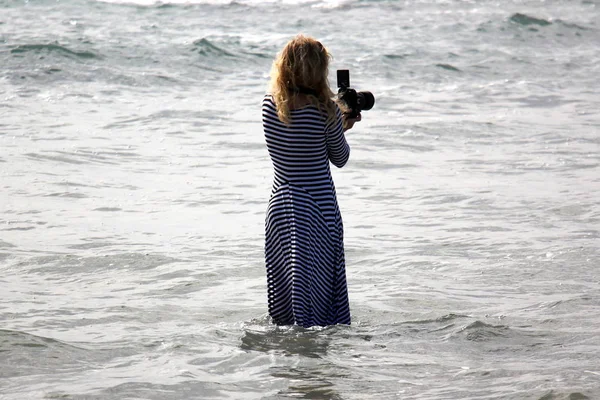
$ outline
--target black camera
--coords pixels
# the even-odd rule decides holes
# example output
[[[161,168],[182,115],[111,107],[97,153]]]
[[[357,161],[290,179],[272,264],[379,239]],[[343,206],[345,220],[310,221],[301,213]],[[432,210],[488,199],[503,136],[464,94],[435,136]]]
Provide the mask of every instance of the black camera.
[[[368,91],[362,91],[358,92],[350,87],[349,70],[337,70],[338,99],[344,103],[350,111],[348,113],[348,118],[357,118],[359,113],[364,110],[370,110],[374,105],[375,99],[372,93]]]

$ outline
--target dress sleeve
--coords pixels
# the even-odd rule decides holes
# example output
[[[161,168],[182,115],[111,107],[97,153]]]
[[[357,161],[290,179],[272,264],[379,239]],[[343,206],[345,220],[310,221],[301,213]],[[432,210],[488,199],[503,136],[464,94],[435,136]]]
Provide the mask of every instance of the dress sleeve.
[[[329,160],[337,167],[340,168],[344,166],[349,159],[350,149],[345,137],[343,128],[342,115],[339,107],[336,107],[336,115],[335,120],[327,125],[326,134],[327,151]]]

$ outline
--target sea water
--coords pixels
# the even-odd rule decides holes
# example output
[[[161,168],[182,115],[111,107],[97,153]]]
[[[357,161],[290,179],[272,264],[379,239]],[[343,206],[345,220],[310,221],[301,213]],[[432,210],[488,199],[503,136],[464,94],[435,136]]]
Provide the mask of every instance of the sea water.
[[[416,0],[184,1],[0,0],[0,399],[50,399],[600,399],[600,3],[594,0]],[[346,136],[352,149],[349,164],[332,172],[344,221],[348,284],[353,325],[310,329],[273,326],[267,317],[264,260],[264,218],[272,182],[272,168],[264,142],[259,109],[275,54],[298,32],[320,39],[333,54],[329,81],[335,91],[335,69],[349,69],[352,87],[374,92],[376,104]]]

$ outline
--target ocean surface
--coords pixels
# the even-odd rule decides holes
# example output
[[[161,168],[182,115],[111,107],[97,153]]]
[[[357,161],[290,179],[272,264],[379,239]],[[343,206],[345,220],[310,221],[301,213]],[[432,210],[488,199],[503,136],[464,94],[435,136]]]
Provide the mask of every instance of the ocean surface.
[[[595,0],[414,0],[186,1],[0,0],[0,400],[54,399],[495,399],[560,400],[600,399],[600,3]],[[266,313],[266,281],[264,263],[264,217],[273,179],[262,130],[259,105],[267,88],[270,65],[277,52],[298,32],[318,38],[333,52],[329,81],[335,90],[335,69],[349,69],[352,87],[373,92],[377,103],[346,136],[353,150],[347,166],[332,170],[343,217],[352,325],[310,329],[273,326]]]

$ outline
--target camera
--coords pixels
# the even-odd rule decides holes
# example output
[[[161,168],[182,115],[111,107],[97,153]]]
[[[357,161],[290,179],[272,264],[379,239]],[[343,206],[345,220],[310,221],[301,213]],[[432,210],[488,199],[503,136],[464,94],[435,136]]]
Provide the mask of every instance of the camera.
[[[368,91],[360,91],[358,92],[354,89],[350,87],[349,70],[337,70],[338,99],[346,105],[350,111],[347,113],[349,118],[357,118],[359,113],[364,110],[370,110],[374,105],[375,99],[372,93]]]

